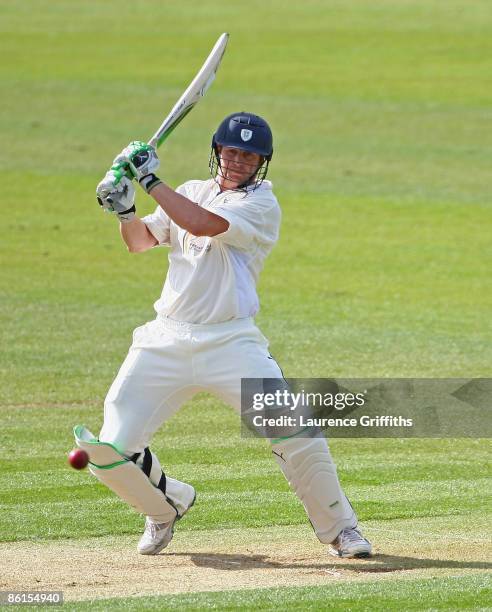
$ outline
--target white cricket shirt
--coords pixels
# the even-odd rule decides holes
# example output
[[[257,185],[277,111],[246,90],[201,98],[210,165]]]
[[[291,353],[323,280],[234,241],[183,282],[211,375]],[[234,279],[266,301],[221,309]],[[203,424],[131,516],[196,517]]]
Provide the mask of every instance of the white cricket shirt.
[[[197,180],[188,181],[175,190],[199,205],[224,218],[230,223],[227,231],[213,237],[196,237],[174,223],[159,205],[153,214],[142,219],[160,245],[170,245],[168,272],[160,299],[154,305],[156,312],[171,319],[191,323],[208,324],[255,316],[259,308],[256,284],[265,259],[277,241],[281,215],[280,208],[269,181],[265,181],[255,190],[248,188],[247,192],[221,191],[213,178],[205,181]]]

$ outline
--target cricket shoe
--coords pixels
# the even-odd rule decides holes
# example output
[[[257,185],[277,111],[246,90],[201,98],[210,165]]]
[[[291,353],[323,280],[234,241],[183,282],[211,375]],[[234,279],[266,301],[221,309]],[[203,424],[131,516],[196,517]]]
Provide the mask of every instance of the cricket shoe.
[[[174,519],[166,523],[159,524],[152,521],[147,517],[144,532],[138,544],[137,549],[140,554],[145,555],[155,555],[168,546],[172,539],[174,532],[175,523],[182,518],[195,502],[196,495],[193,489],[193,499],[187,508],[183,511],[181,515],[177,515]]]
[[[362,558],[371,557],[372,547],[369,541],[363,537],[361,533],[355,528],[344,528],[333,542],[329,546],[328,550],[331,555],[344,558]]]

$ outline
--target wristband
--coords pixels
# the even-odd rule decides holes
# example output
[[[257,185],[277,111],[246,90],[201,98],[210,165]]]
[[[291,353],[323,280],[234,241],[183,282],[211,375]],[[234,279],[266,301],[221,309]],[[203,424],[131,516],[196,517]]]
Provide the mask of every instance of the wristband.
[[[121,223],[127,223],[131,221],[135,218],[136,209],[135,205],[132,205],[132,207],[125,211],[118,213],[117,214],[118,218]]]
[[[141,178],[139,182],[143,189],[149,194],[152,189],[159,184],[163,183],[155,174],[151,173]]]

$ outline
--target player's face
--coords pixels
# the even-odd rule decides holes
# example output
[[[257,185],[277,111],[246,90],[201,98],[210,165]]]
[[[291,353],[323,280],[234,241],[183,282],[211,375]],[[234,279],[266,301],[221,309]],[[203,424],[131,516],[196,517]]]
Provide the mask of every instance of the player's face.
[[[234,189],[248,181],[256,172],[261,162],[261,156],[256,153],[232,147],[222,147],[218,147],[220,159],[219,183],[222,189]]]

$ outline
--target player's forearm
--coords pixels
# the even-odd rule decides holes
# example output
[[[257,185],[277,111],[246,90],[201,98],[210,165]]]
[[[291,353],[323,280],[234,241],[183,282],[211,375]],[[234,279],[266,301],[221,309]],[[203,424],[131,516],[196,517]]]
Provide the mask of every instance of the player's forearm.
[[[229,223],[223,218],[203,208],[175,191],[163,183],[160,183],[151,190],[150,194],[166,213],[176,224],[192,234],[196,236],[213,236],[224,232],[229,228]]]
[[[148,250],[157,244],[157,240],[149,230],[143,221],[136,216],[132,221],[120,224],[120,233],[130,252],[140,252]]]

